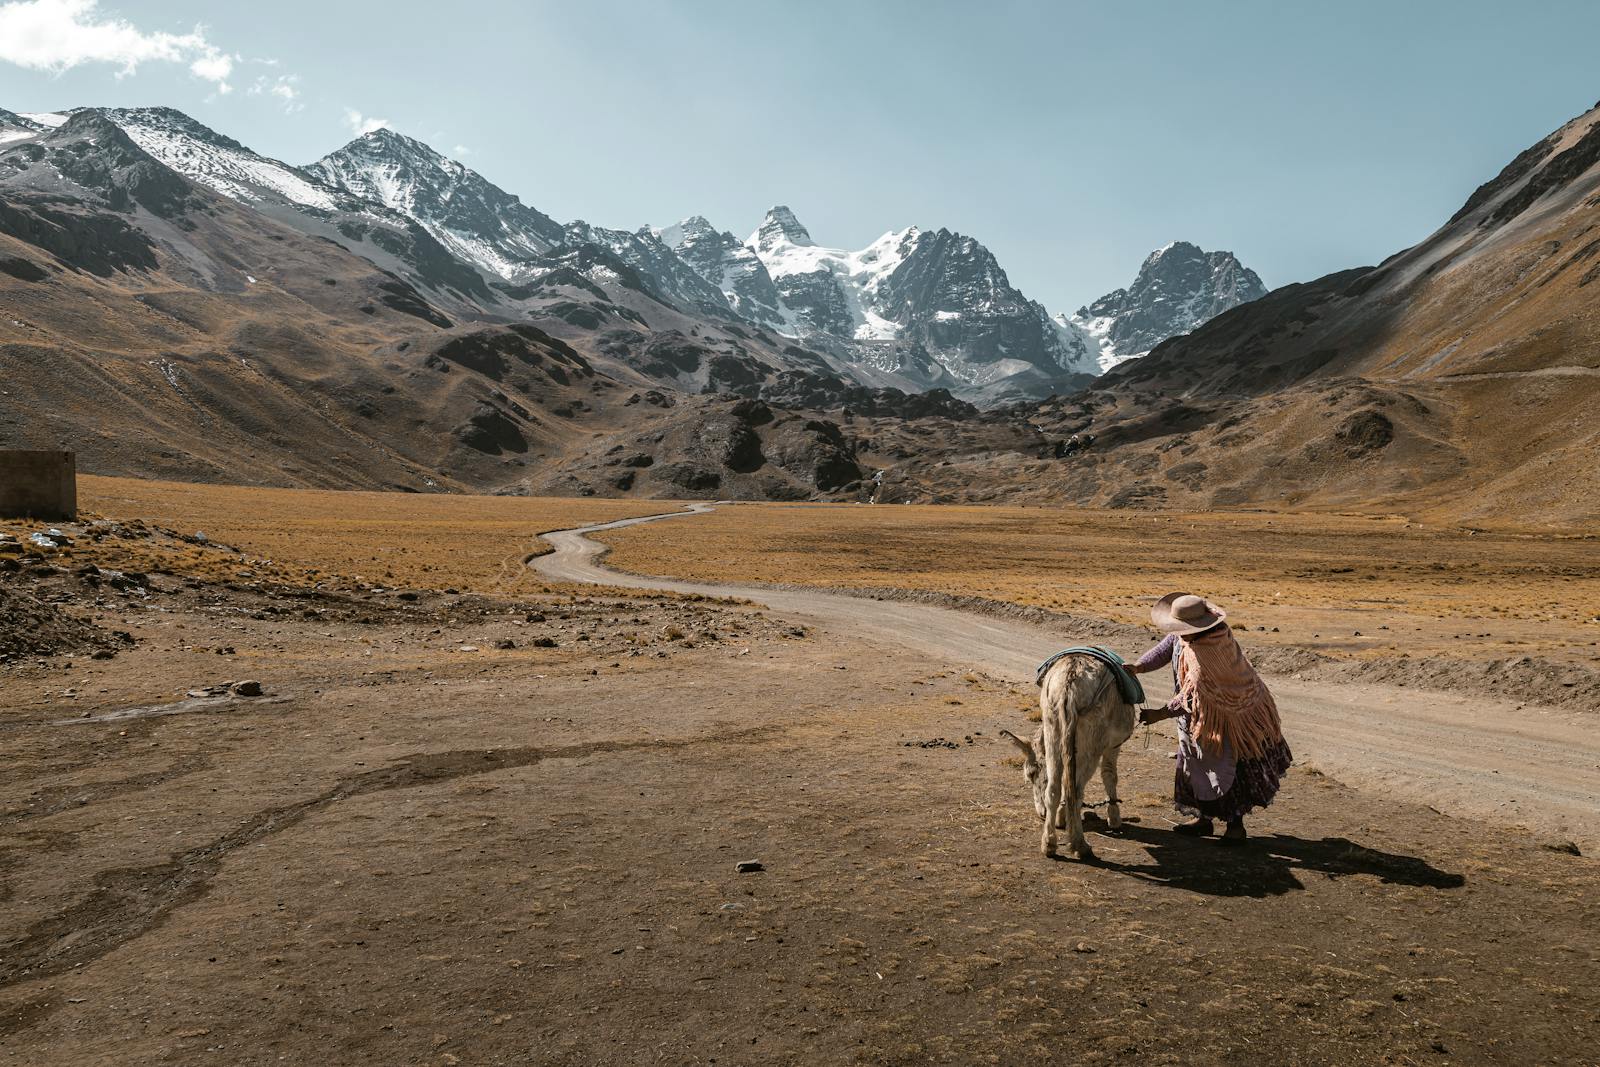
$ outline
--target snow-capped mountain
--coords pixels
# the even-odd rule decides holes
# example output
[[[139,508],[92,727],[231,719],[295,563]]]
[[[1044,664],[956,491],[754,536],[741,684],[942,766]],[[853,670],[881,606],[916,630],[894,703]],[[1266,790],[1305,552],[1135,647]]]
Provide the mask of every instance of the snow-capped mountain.
[[[39,121],[36,117],[19,114],[0,108],[0,145],[32,138],[52,127]]]
[[[413,219],[459,258],[510,281],[530,275],[530,262],[564,240],[563,228],[551,218],[498,187],[458,161],[445,157],[424,143],[386,128],[368,132],[304,169],[328,185],[367,200],[374,201]]]
[[[661,298],[683,310],[723,319],[735,317],[727,299],[719,288],[704,278],[680,258],[655,231],[647,227],[632,232],[595,226],[583,221],[575,221],[564,228],[565,245],[593,244],[610,251],[641,274]]]
[[[1260,277],[1227,251],[1206,252],[1192,244],[1178,240],[1148,255],[1131,287],[1114,290],[1068,317],[1056,316],[1060,325],[1078,327],[1092,337],[1098,349],[1098,363],[1101,371],[1145,354],[1167,338],[1189,333],[1221,313],[1267,294]]]
[[[696,215],[656,232],[658,237],[701,277],[721,291],[734,312],[753,323],[785,333],[793,333],[793,322],[766,266],[753,250],[730,232],[718,230],[703,216]]]
[[[746,243],[766,268],[799,335],[822,334],[846,340],[881,341],[897,339],[901,325],[880,314],[879,292],[884,282],[916,247],[920,234],[915,228],[888,232],[866,248],[856,252],[818,246],[788,206],[774,206]]]
[[[944,386],[972,398],[1042,395],[1070,385],[1261,292],[1260,280],[1226,253],[1206,254],[1190,245],[1176,244],[1150,257],[1132,288],[1110,294],[1071,317],[1054,317],[1015,288],[990,250],[973,238],[946,230],[894,229],[857,251],[819,245],[789,207],[774,206],[745,241],[696,215],[665,229],[616,230],[579,221],[563,225],[424,143],[387,129],[371,131],[303,169],[265,156],[171,108],[98,110],[147,155],[201,186],[331,239],[433,292],[487,306],[517,295],[508,286],[493,291],[476,272],[523,286],[559,269],[578,269],[602,286],[620,280],[686,314],[716,321],[742,321],[825,353],[839,370],[866,383],[914,389]],[[74,113],[25,115],[2,112],[0,143],[26,141],[65,124]]]
[[[105,109],[102,113],[120,128],[142,149],[178,173],[231,199],[247,203],[282,202],[323,211],[360,210],[357,198],[345,195],[295,167],[261,155],[172,108]]]
[[[790,208],[774,206],[744,244],[697,216],[661,231],[664,240],[705,279],[718,286],[740,315],[827,348],[847,363],[916,386],[946,386],[966,392],[1002,393],[1005,380],[1028,381],[1028,390],[1047,392],[1070,376],[1095,372],[1096,344],[1075,324],[1053,321],[1043,307],[1014,288],[991,252],[976,240],[947,230],[923,231],[913,227],[888,232],[860,251],[819,246]]]

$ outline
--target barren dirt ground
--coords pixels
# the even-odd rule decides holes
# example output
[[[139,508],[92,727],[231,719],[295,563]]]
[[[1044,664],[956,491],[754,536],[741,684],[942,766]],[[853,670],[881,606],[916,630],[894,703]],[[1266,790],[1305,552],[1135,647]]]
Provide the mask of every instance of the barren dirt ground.
[[[1592,1063],[1600,1009],[1600,866],[1529,835],[1353,788],[1300,766],[1242,851],[1178,838],[1166,829],[1171,765],[1160,735],[1135,735],[1123,760],[1127,828],[1095,838],[1101,866],[1043,861],[1023,780],[994,731],[1024,727],[1032,679],[961,667],[846,620],[816,622],[764,605],[534,583],[499,595],[462,595],[362,581],[263,579],[260,560],[189,545],[162,551],[174,567],[130,588],[107,577],[120,555],[150,559],[165,542],[138,530],[95,546],[101,575],[80,574],[87,544],[0,577],[139,639],[107,661],[64,655],[18,658],[0,676],[0,1062],[24,1064],[267,1063],[836,1063],[841,1062]],[[259,678],[264,696],[184,696],[194,686]],[[442,524],[429,558],[441,567],[473,539]]]

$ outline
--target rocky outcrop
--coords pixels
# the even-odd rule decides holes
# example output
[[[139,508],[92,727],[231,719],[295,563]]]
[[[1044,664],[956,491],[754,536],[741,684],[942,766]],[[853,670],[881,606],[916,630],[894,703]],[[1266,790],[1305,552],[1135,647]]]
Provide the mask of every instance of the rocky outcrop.
[[[718,288],[724,295],[731,309],[743,319],[758,325],[782,331],[788,322],[782,298],[765,266],[754,251],[729,232],[716,230],[703,216],[693,216],[659,232],[660,239],[703,279]]]

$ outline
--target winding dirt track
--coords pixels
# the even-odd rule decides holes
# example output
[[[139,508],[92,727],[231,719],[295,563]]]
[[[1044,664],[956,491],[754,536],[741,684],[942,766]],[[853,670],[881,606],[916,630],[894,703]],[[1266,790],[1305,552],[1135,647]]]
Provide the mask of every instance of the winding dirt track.
[[[1530,828],[1541,835],[1570,839],[1589,850],[1600,845],[1600,741],[1593,715],[1445,694],[1375,686],[1310,686],[1285,677],[1270,678],[1297,759],[1352,785],[1426,803],[1444,814]],[[1071,633],[1053,633],[1035,625],[919,603],[875,600],[819,591],[708,584],[631,575],[600,564],[607,547],[586,535],[648,522],[692,516],[714,510],[713,504],[692,504],[685,510],[542,534],[556,550],[532,562],[541,573],[556,580],[754,599],[787,617],[803,618],[840,641],[858,636],[898,644],[954,667],[974,668],[1009,679],[1030,679],[1037,662],[1076,639]]]

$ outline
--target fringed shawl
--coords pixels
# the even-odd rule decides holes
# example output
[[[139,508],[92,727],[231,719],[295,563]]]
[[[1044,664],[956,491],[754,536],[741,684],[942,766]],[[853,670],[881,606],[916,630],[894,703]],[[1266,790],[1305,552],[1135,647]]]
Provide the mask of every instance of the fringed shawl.
[[[1231,745],[1236,758],[1261,758],[1269,746],[1282,739],[1281,723],[1273,696],[1248,660],[1226,623],[1212,629],[1180,640],[1178,668],[1179,691],[1188,710],[1190,733],[1205,752],[1221,752],[1224,740]]]

